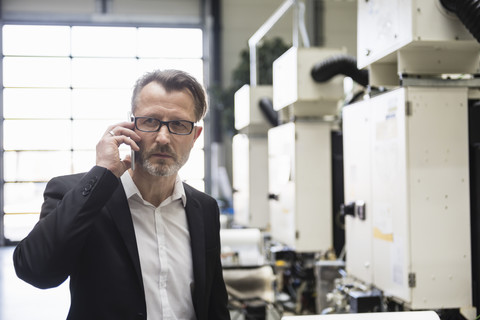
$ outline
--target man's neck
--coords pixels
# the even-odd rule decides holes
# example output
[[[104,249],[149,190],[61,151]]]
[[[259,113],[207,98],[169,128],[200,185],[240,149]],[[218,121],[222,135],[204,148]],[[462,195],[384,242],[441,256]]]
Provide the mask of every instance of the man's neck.
[[[132,179],[140,192],[144,200],[148,201],[148,202],[157,207],[166,199],[172,195],[174,188],[176,180],[176,174],[169,176],[154,176],[142,170],[136,170],[135,171],[129,170],[129,174],[131,175]]]

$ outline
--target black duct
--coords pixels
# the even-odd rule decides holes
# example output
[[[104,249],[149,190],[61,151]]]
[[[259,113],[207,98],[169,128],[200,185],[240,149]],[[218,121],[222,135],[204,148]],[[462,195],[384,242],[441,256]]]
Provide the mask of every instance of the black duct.
[[[265,97],[260,99],[259,103],[259,107],[262,112],[265,116],[271,125],[275,127],[279,125],[278,112],[274,110],[272,101],[268,98]]]
[[[440,0],[440,1],[444,8],[456,14],[460,20],[475,38],[480,43],[480,0]]]
[[[368,86],[369,80],[369,75],[368,70],[359,70],[357,67],[357,62],[355,58],[351,56],[345,55],[338,55],[329,58],[313,66],[311,73],[312,78],[318,83],[325,82],[337,75],[342,74],[351,78],[360,85],[364,86]]]

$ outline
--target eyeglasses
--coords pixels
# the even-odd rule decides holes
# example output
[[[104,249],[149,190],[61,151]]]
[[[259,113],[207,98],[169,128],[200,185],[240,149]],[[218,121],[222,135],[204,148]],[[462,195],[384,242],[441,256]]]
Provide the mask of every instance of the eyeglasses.
[[[158,132],[164,124],[166,125],[170,133],[180,135],[189,135],[193,130],[194,126],[194,122],[186,120],[182,120],[162,121],[155,118],[149,117],[135,117],[134,120],[136,129],[140,131],[147,132]]]

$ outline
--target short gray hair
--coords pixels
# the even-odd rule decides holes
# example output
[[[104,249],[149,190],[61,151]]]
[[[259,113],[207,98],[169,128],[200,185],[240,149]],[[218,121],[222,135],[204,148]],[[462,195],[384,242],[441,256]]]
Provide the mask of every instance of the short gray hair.
[[[169,69],[165,70],[156,70],[147,73],[137,80],[134,87],[131,102],[131,110],[133,115],[138,101],[138,96],[141,90],[147,85],[152,82],[155,82],[163,86],[167,92],[187,90],[192,96],[194,100],[195,110],[195,121],[198,122],[206,115],[208,108],[207,95],[203,86],[192,76],[188,73],[180,70]]]

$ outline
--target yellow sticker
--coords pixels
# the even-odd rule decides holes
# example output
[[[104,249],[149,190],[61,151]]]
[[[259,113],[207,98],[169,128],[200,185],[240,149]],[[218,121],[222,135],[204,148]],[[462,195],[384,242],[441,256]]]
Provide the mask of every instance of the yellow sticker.
[[[393,233],[383,233],[379,228],[375,227],[373,229],[373,234],[374,238],[375,238],[386,241],[391,242],[393,242]]]

